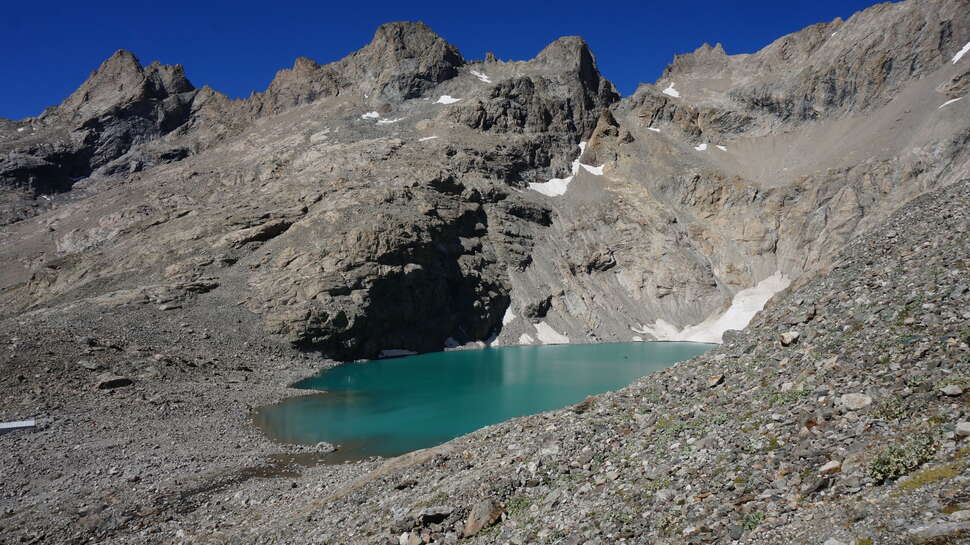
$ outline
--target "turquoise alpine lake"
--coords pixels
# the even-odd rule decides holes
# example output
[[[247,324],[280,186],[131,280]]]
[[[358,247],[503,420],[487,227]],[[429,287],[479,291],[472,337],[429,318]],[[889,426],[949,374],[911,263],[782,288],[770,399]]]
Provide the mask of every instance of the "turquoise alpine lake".
[[[291,398],[256,411],[254,423],[270,438],[287,443],[312,444],[326,442],[341,446],[337,452],[321,460],[335,462],[377,456],[388,457],[440,444],[463,434],[519,416],[538,413],[575,404],[590,395],[626,387],[636,379],[707,351],[714,345],[676,342],[638,342],[634,343],[522,346],[441,352],[391,359],[343,364],[296,383],[294,387],[326,392]]]

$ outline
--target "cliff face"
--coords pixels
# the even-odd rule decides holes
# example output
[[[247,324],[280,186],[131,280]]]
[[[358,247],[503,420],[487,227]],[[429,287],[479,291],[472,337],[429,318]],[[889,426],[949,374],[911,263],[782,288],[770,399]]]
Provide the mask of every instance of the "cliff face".
[[[750,55],[726,55],[721,45],[678,56],[659,81],[621,100],[580,37],[562,37],[528,62],[466,61],[455,48],[421,23],[390,23],[378,29],[371,43],[342,60],[323,66],[303,57],[276,77],[265,92],[233,101],[208,88],[194,89],[178,67],[142,66],[126,51],[113,55],[70,97],[38,118],[0,124],[0,196],[6,235],[0,253],[11,265],[0,276],[4,315],[84,305],[203,305],[212,290],[229,290],[241,305],[241,319],[261,321],[268,336],[336,358],[374,358],[386,349],[425,351],[474,342],[492,344],[648,340],[653,338],[719,340],[724,329],[744,326],[742,302],[765,299],[784,284],[827,267],[834,252],[914,196],[957,180],[967,168],[968,104],[962,100],[970,59],[955,59],[970,36],[970,17],[960,1],[881,4],[843,21],[813,25]]]

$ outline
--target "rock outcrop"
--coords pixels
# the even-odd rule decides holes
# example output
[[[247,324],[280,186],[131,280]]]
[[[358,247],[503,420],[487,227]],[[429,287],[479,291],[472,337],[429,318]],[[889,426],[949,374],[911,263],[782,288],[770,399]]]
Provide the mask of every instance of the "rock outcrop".
[[[740,301],[764,300],[783,285],[830,266],[833,253],[910,199],[959,179],[968,167],[970,130],[958,98],[970,59],[955,58],[970,33],[970,21],[956,1],[877,5],[846,20],[819,24],[780,39],[753,55],[727,55],[720,45],[678,56],[659,81],[621,100],[581,37],[561,37],[529,61],[469,61],[421,22],[381,25],[370,44],[339,61],[322,65],[303,57],[278,74],[265,92],[233,101],[208,88],[194,89],[178,67],[141,66],[132,55],[121,51],[105,62],[77,92],[39,118],[0,124],[4,222],[40,215],[11,225],[0,255],[16,265],[3,272],[0,296],[6,315],[90,300],[113,292],[206,279],[233,288],[240,304],[260,317],[268,334],[293,346],[342,359],[370,358],[389,348],[425,352],[456,343],[512,344],[554,338],[574,342],[673,339],[719,340],[724,329],[741,329],[750,313],[738,312]]]

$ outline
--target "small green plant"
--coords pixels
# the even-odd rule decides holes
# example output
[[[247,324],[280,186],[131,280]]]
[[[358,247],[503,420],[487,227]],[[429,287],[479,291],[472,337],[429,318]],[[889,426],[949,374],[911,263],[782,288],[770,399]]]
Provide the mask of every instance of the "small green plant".
[[[533,499],[526,496],[519,495],[512,498],[506,503],[506,512],[511,516],[515,516],[526,511],[533,503]]]
[[[745,531],[749,531],[753,530],[763,521],[764,517],[764,513],[759,511],[751,513],[745,516],[742,522],[742,527]]]
[[[881,482],[896,479],[912,471],[930,459],[936,449],[936,443],[932,435],[925,433],[920,433],[901,445],[887,447],[880,451],[869,464],[867,469],[870,476],[877,481]]]

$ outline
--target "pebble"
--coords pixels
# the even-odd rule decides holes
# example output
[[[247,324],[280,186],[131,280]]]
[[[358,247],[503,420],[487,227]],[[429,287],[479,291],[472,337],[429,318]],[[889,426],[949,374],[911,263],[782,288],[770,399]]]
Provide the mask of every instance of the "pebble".
[[[963,389],[957,385],[952,384],[944,387],[940,389],[942,393],[948,396],[958,396],[963,393]]]
[[[961,437],[965,437],[970,436],[970,421],[963,421],[957,423],[956,428],[956,435]]]
[[[789,346],[795,343],[799,338],[801,334],[797,331],[788,331],[780,335],[780,341],[783,346]]]
[[[835,460],[831,460],[825,464],[819,469],[819,473],[825,475],[836,473],[841,471],[842,465],[841,461]]]
[[[859,410],[869,406],[873,401],[871,397],[867,395],[859,393],[852,393],[841,396],[840,401],[844,407],[850,410]]]

